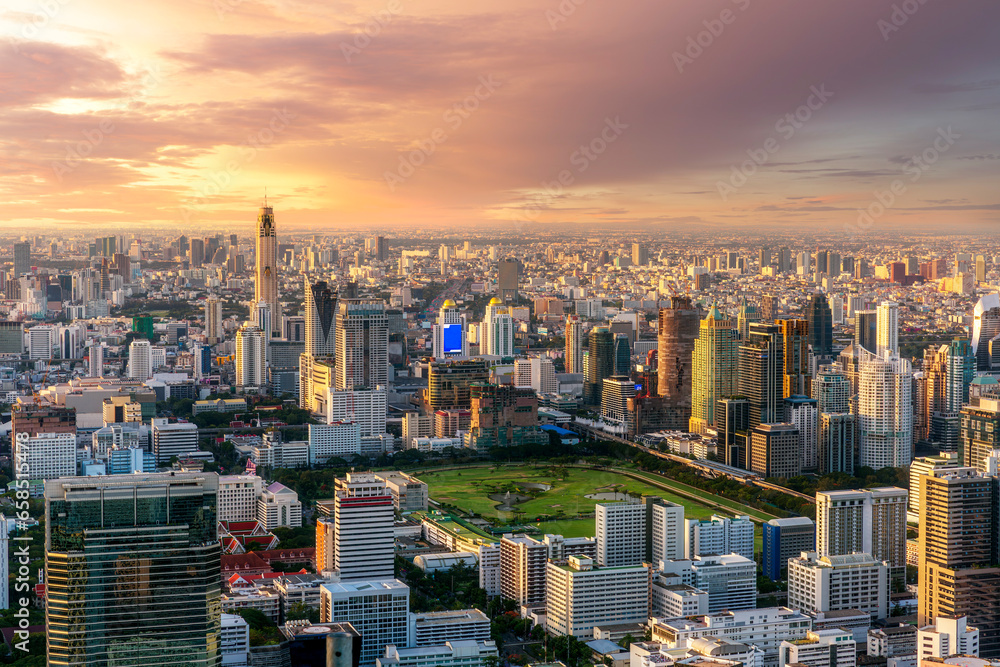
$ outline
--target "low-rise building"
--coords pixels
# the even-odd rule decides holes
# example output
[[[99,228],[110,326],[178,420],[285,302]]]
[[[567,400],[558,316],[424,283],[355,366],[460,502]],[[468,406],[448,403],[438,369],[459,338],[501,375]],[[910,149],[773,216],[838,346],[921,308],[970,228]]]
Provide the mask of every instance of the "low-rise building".
[[[786,577],[787,560],[798,556],[804,551],[815,551],[815,523],[807,517],[773,518],[762,525],[763,535],[763,547],[762,568],[764,576],[774,581],[782,580]]]
[[[782,641],[779,648],[779,665],[797,664],[806,667],[855,667],[857,658],[856,644],[850,631],[832,630],[810,631],[805,638]]]
[[[929,658],[947,658],[954,655],[978,657],[980,648],[980,634],[979,629],[968,625],[966,617],[950,618],[938,616],[935,620],[935,624],[920,628],[917,632],[917,653],[919,665],[923,665]]]
[[[497,659],[499,655],[495,642],[491,640],[482,641],[470,640],[453,640],[440,645],[405,648],[398,648],[394,645],[385,645],[385,654],[375,660],[376,667],[485,667],[487,658]]]
[[[491,635],[490,619],[481,610],[473,608],[460,610],[435,612],[409,613],[409,637],[408,646],[415,647],[444,645],[448,640],[468,640],[487,641]]]
[[[391,472],[377,473],[378,477],[386,483],[386,488],[391,492],[396,510],[401,513],[420,511],[426,511],[428,506],[428,488],[427,484],[412,476],[399,471]]]
[[[914,625],[901,624],[887,627],[869,629],[867,635],[867,654],[872,657],[881,657],[888,658],[911,655],[916,655],[917,641],[917,629]]]
[[[669,618],[709,614],[709,592],[684,584],[668,584],[656,577],[650,587],[652,615],[656,617]]]
[[[274,482],[266,488],[262,490],[257,500],[257,520],[267,531],[271,531],[278,527],[287,527],[294,528],[302,526],[302,505],[295,491],[278,482]]]

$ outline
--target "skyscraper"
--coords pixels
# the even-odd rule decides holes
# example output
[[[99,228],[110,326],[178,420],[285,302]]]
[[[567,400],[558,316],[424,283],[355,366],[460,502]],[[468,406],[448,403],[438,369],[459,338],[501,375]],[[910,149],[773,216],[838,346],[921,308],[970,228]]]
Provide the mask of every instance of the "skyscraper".
[[[235,339],[236,354],[235,367],[236,385],[244,389],[259,389],[265,387],[267,383],[266,370],[266,334],[256,325],[246,321],[237,332]]]
[[[884,301],[877,307],[877,333],[876,350],[880,355],[883,350],[887,350],[897,356],[899,352],[898,337],[898,304],[893,302]]]
[[[1000,294],[990,293],[981,297],[974,307],[974,317],[970,340],[972,348],[977,364],[977,371],[988,371],[991,367],[990,342],[994,337],[1000,335]]]
[[[13,243],[13,279],[16,281],[21,275],[31,272],[31,245],[30,241]]]
[[[480,352],[484,354],[510,358],[514,353],[514,322],[508,308],[504,306],[499,298],[494,297],[486,307],[481,331]]]
[[[812,381],[812,397],[817,400],[817,408],[820,413],[834,413],[849,412],[850,408],[851,387],[847,376],[838,364],[821,366],[817,375]]]
[[[644,561],[646,550],[646,524],[647,508],[646,504],[637,502],[601,502],[595,506],[595,529],[597,545],[597,564],[602,567],[617,567],[640,564]]]
[[[747,398],[749,405],[749,416],[748,429],[752,430],[761,423],[773,423],[783,421],[783,384],[784,362],[783,340],[780,329],[777,325],[757,323],[751,323],[749,327],[748,340],[740,342],[737,359],[738,369],[738,384],[739,394]]]
[[[908,490],[897,487],[881,487],[871,489],[818,492],[816,496],[817,540],[817,551],[820,556],[848,555],[854,553],[865,553],[873,555],[877,561],[888,561],[893,577],[900,578],[905,571],[906,559],[906,517],[908,502]]]
[[[304,304],[305,308],[304,329],[304,348],[299,361],[299,406],[304,409],[314,411],[318,408],[313,399],[313,368],[319,359],[326,363],[333,363],[336,351],[336,324],[337,294],[326,281],[318,281],[311,284],[307,277],[304,284]]]
[[[785,398],[796,395],[807,395],[811,389],[808,348],[809,338],[808,322],[804,320],[777,320],[776,323],[780,329],[783,341],[783,394]]]
[[[658,334],[658,374],[657,389],[660,396],[664,398],[664,406],[668,412],[667,420],[668,428],[683,430],[688,427],[691,416],[692,386],[692,357],[700,329],[700,312],[688,297],[671,297],[669,307],[659,309]]]
[[[941,616],[956,618],[965,615],[980,631],[980,658],[996,659],[1000,656],[1000,569],[997,562],[996,493],[997,479],[978,472],[971,468],[939,468],[919,477],[919,561],[918,626],[925,626]]]
[[[565,373],[583,373],[583,336],[582,323],[578,315],[567,315],[566,328]]]
[[[520,268],[520,263],[517,259],[511,258],[506,258],[499,263],[498,268],[498,293],[501,299],[505,303],[510,303],[516,301],[518,297],[518,287]]]
[[[859,366],[858,416],[859,448],[859,460],[861,465],[878,469],[889,466],[894,467],[909,465],[912,455],[913,421],[912,394],[912,369],[909,361],[886,353],[880,356],[862,351]]]
[[[340,571],[340,581],[392,579],[394,572],[394,508],[392,495],[382,480],[370,473],[348,473],[345,478],[336,480],[334,511],[333,552],[335,569]]]
[[[814,355],[830,357],[833,353],[832,318],[832,312],[825,293],[819,292],[812,296],[806,311],[808,326],[809,343],[812,347]]]
[[[468,335],[465,315],[461,313],[456,303],[450,299],[446,299],[442,305],[438,316],[438,320],[433,329],[433,354],[436,359],[442,360],[449,357],[463,357],[468,356]]]
[[[878,323],[877,311],[869,310],[857,310],[854,312],[855,326],[855,346],[860,346],[869,352],[876,353],[878,348],[877,337],[877,321]]]
[[[269,303],[265,301],[258,301],[255,305],[253,313],[251,315],[254,322],[264,335],[265,360],[269,365],[270,359],[270,343],[274,327],[272,325],[272,311]]]
[[[629,377],[631,368],[631,343],[629,335],[625,333],[614,333],[614,375]]]
[[[206,342],[210,345],[216,344],[221,340],[222,336],[221,304],[218,296],[213,294],[206,298],[204,313]]]
[[[603,380],[614,375],[614,339],[608,327],[595,327],[590,331],[589,338],[587,363],[584,386],[584,402],[590,405],[600,405],[603,391]]]
[[[745,340],[748,336],[750,322],[761,322],[761,312],[757,305],[753,302],[749,301],[742,296],[739,310],[737,316],[737,335],[739,340]]]
[[[151,346],[149,340],[135,340],[129,345],[128,378],[146,381],[152,376]]]
[[[692,362],[692,411],[689,428],[692,432],[705,433],[708,428],[715,425],[715,405],[719,399],[737,394],[736,363],[738,345],[732,323],[714,304],[706,317],[700,322],[699,336],[695,341]]]
[[[259,210],[257,225],[255,269],[255,291],[254,302],[266,301],[271,307],[272,333],[280,336],[280,331],[274,327],[280,327],[281,313],[278,291],[277,271],[278,267],[276,228],[273,207],[267,206],[266,199],[264,204]]]
[[[97,667],[116,665],[214,666],[220,664],[221,573],[216,511],[218,478],[214,473],[170,473],[106,477],[67,477],[45,483],[47,536],[45,545],[47,646],[49,664]]]
[[[645,245],[638,243],[632,243],[632,264],[636,266],[645,266],[649,261],[648,251]]]
[[[818,467],[820,474],[826,474],[840,472],[853,475],[854,471],[855,449],[855,416],[847,412],[822,412],[819,416],[818,457]]]
[[[388,324],[384,301],[373,299],[342,299],[338,302],[336,324],[336,387],[338,391],[384,387],[388,385]]]

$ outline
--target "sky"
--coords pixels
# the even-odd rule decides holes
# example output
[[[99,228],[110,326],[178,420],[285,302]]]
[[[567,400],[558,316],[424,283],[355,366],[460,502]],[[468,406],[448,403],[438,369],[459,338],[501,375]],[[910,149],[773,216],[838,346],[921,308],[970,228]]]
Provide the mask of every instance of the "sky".
[[[34,226],[75,231],[90,226],[243,229],[252,225],[265,190],[280,225],[288,229],[458,229],[524,231],[567,223],[626,230],[827,229],[852,238],[888,231],[996,230],[1000,207],[998,187],[1000,84],[1000,4],[992,0],[484,0],[375,0],[362,2],[281,0],[7,0],[0,7],[0,230],[10,232]]]

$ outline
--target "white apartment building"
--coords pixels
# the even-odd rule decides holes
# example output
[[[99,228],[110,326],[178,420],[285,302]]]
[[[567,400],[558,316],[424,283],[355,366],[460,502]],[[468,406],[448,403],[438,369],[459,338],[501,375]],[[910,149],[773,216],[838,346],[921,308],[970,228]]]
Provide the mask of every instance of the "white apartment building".
[[[904,568],[906,563],[906,530],[908,490],[896,487],[882,487],[873,489],[820,492],[816,494],[817,538],[816,552],[821,556],[860,553],[870,553],[877,561],[886,560],[893,568]]]
[[[814,552],[803,552],[801,556],[788,560],[788,607],[810,613],[849,610],[857,610],[869,613],[873,619],[884,619],[888,617],[890,587],[889,566],[887,562],[877,560],[869,554],[861,553],[820,557]]]
[[[279,527],[287,527],[294,528],[302,526],[302,505],[295,491],[275,481],[261,492],[256,503],[256,519],[264,529],[271,531]]]
[[[873,355],[862,348],[859,352],[858,409],[857,416],[860,465],[875,468],[908,466],[912,458],[913,424],[913,376],[911,362],[886,352],[881,356]]]
[[[415,613],[409,613],[409,637],[407,645],[412,647],[435,646],[443,645],[450,640],[469,640],[484,641],[489,640],[491,633],[490,619],[480,610],[474,608],[450,611]]]
[[[128,377],[132,379],[145,380],[150,378],[152,374],[151,349],[150,341],[143,339],[132,341],[129,347],[129,354],[127,372]]]
[[[700,617],[665,619],[655,618],[650,621],[652,641],[664,643],[668,648],[689,648],[694,640],[701,638],[721,638],[727,641],[757,646],[763,653],[760,667],[779,667],[778,658],[780,644],[784,640],[792,641],[805,638],[811,629],[811,618],[799,611],[783,607],[771,607],[718,613]]]
[[[498,544],[479,544],[476,552],[478,557],[479,567],[479,586],[485,590],[488,596],[494,596],[501,595],[501,550]]]
[[[186,454],[198,451],[198,428],[196,424],[190,423],[169,423],[167,419],[155,418],[152,421],[153,451],[157,464],[169,462],[173,456],[182,457]]]
[[[491,640],[455,640],[446,642],[441,645],[405,648],[398,648],[394,645],[387,645],[383,656],[376,659],[376,667],[485,667],[488,658],[497,659],[499,655],[495,642]]]
[[[595,524],[598,549],[597,564],[601,567],[615,567],[642,564],[646,558],[646,504],[639,502],[597,503]]]
[[[261,493],[263,480],[255,475],[229,475],[219,477],[217,511],[218,521],[252,521],[257,520],[257,500]]]
[[[545,603],[548,548],[545,544],[522,534],[509,534],[503,536],[500,542],[500,587],[502,597],[516,601],[521,606],[539,605]]]
[[[686,528],[683,506],[661,500],[650,505],[652,530],[651,539],[651,549],[652,561],[654,565],[666,560],[684,558],[684,536]]]
[[[422,437],[432,437],[434,434],[434,419],[432,415],[423,415],[417,412],[408,412],[403,415],[402,428],[403,448],[408,449],[413,448],[412,442],[415,438]]]
[[[727,610],[731,611],[756,608],[757,587],[756,582],[756,562],[737,554],[699,556],[690,563],[694,576],[694,586],[709,594],[709,613],[715,613]]]
[[[309,465],[321,464],[334,457],[349,457],[360,453],[361,441],[360,426],[354,422],[337,422],[337,423],[317,425],[309,424]]]
[[[222,657],[222,667],[246,667],[249,663],[249,625],[242,617],[236,614],[221,614],[221,641],[220,646]]]
[[[259,326],[246,322],[238,330],[235,337],[236,349],[235,372],[237,386],[247,389],[264,387],[267,383],[267,340],[270,334],[263,331]]]
[[[650,588],[652,616],[662,618],[673,618],[709,614],[709,596],[708,592],[683,584],[669,584],[656,577],[652,582]]]
[[[362,638],[360,665],[365,666],[375,665],[376,661],[388,645],[406,647],[408,640],[409,588],[404,582],[390,578],[377,581],[357,581],[323,584],[320,590],[320,614],[322,623],[351,623]]]
[[[714,514],[709,520],[686,520],[684,538],[684,558],[691,559],[697,556],[720,554],[738,554],[750,560],[754,560],[754,526],[748,515],[741,515],[731,518]]]
[[[558,382],[556,378],[552,359],[541,357],[533,357],[529,359],[514,359],[514,385],[520,387],[530,387],[537,393],[558,393]]]
[[[77,475],[76,435],[72,433],[40,433],[34,436],[24,437],[22,433],[14,442],[14,451],[16,474],[17,480],[48,480]]]
[[[371,390],[348,390],[340,391],[330,388],[327,392],[325,421],[329,424],[337,422],[354,422],[359,425],[361,437],[376,436],[386,433],[387,393],[383,387]]]
[[[597,560],[597,546],[596,539],[587,537],[567,538],[557,534],[545,534],[541,542],[546,545],[549,559],[554,560],[565,560],[572,555],[588,557]]]
[[[779,648],[779,665],[799,664],[809,667],[855,667],[857,659],[856,643],[851,633],[840,629],[810,631],[805,638],[793,641],[782,641]]]
[[[546,629],[554,635],[572,635],[578,638],[593,636],[594,626],[610,624],[632,624],[645,622],[648,618],[649,596],[649,568],[644,565],[596,567],[592,558],[570,556],[567,565],[549,561],[546,567]]]
[[[339,571],[341,581],[392,579],[394,572],[394,512],[393,501],[383,481],[371,473],[348,473],[345,479],[336,479],[333,542],[334,568]]]
[[[929,658],[946,658],[953,655],[979,656],[980,641],[978,628],[969,626],[966,617],[957,618],[937,617],[934,625],[926,626],[917,630],[917,645],[918,665],[922,666],[924,661]]]

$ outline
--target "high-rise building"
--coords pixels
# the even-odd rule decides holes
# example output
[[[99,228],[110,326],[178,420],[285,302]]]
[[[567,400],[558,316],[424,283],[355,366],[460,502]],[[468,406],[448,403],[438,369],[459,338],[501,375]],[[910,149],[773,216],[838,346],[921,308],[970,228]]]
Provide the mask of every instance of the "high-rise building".
[[[808,471],[815,471],[818,467],[819,414],[816,399],[800,396],[791,396],[785,399],[785,418],[787,422],[792,424],[799,430],[801,461],[802,469]]]
[[[935,469],[919,478],[919,559],[918,626],[930,625],[939,617],[958,618],[964,616],[980,630],[980,657],[994,659],[1000,657],[1000,568],[997,563],[997,547],[996,508],[997,479],[967,468]]]
[[[817,538],[817,551],[820,556],[841,555],[856,553],[869,553],[878,561],[887,561],[893,570],[893,577],[901,578],[905,571],[906,559],[906,531],[908,491],[894,486],[870,489],[818,492],[816,496]]]
[[[565,373],[583,373],[583,332],[582,323],[578,315],[567,315],[566,328]]]
[[[271,305],[272,333],[280,336],[280,331],[273,328],[280,326],[281,318],[281,310],[278,291],[278,265],[276,227],[273,208],[267,205],[266,201],[259,211],[257,222],[255,269],[255,286],[254,303],[265,301]]]
[[[748,439],[750,408],[748,399],[744,397],[721,398],[716,404],[715,413],[715,425],[718,436],[718,447],[724,464],[745,469],[749,467]]]
[[[818,452],[818,467],[820,474],[826,474],[838,472],[853,475],[856,451],[855,440],[856,421],[853,414],[846,412],[820,412],[819,417]]]
[[[811,384],[809,364],[809,339],[808,322],[804,320],[777,320],[775,324],[779,327],[782,336],[783,364],[783,378],[782,383],[783,397],[787,398],[794,395],[807,396],[811,388]]]
[[[497,287],[498,295],[504,303],[511,303],[517,300],[518,296],[520,267],[520,263],[517,259],[511,258],[507,258],[499,262],[498,269],[498,282]]]
[[[815,551],[815,523],[807,517],[791,517],[789,518],[776,518],[762,524],[763,535],[762,548],[762,568],[764,576],[774,581],[786,579],[784,571],[789,558],[797,557],[802,551]]]
[[[13,275],[12,277],[15,282],[24,274],[30,273],[31,269],[31,244],[28,240],[24,242],[17,242],[13,244]]]
[[[957,453],[953,452],[946,452],[931,456],[915,458],[910,465],[909,480],[908,513],[920,517],[920,478],[934,470],[942,469],[968,467],[973,466],[964,466]]]
[[[741,301],[736,322],[737,334],[738,340],[744,340],[748,338],[750,322],[761,322],[761,313],[756,303],[749,301],[744,297],[741,297]]]
[[[468,335],[466,318],[453,300],[447,299],[443,303],[438,316],[438,320],[433,329],[433,354],[436,359],[441,360],[451,357],[463,357],[468,356]]]
[[[806,315],[808,326],[808,343],[812,346],[814,355],[829,357],[833,355],[832,312],[825,293],[819,292],[812,296],[806,310]]]
[[[749,469],[764,477],[792,477],[801,475],[803,460],[801,449],[801,439],[798,428],[794,424],[786,423],[761,423],[754,428],[750,435],[750,446]]]
[[[336,480],[334,511],[333,553],[335,569],[339,571],[341,581],[392,579],[394,572],[394,512],[393,499],[383,480],[370,473],[348,473],[345,478]]]
[[[428,387],[425,396],[425,408],[430,413],[444,409],[467,409],[471,408],[472,386],[477,383],[490,383],[490,369],[485,360],[477,359],[466,360],[432,361],[428,366]]]
[[[960,412],[959,438],[957,452],[961,465],[983,471],[987,470],[986,458],[996,449],[1000,447],[1000,400],[981,397],[973,400],[972,404],[963,407]]]
[[[582,639],[593,635],[594,626],[645,623],[649,614],[649,566],[640,563],[629,566],[613,567],[597,567],[591,558],[569,554],[568,563],[547,562],[546,567],[546,629],[556,635],[571,635]]]
[[[267,381],[266,370],[266,337],[264,332],[257,326],[248,322],[243,324],[237,332],[235,338],[236,355],[235,366],[236,385],[244,389],[259,389],[266,386]]]
[[[645,245],[638,243],[632,243],[632,264],[635,266],[646,266],[649,262],[648,250]]]
[[[899,324],[898,319],[898,303],[884,301],[877,307],[877,331],[876,352],[880,354],[886,349],[896,356],[899,352],[898,335]]]
[[[738,393],[749,401],[749,431],[762,423],[775,423],[783,421],[783,389],[784,361],[783,338],[779,327],[771,324],[751,323],[748,330],[748,340],[741,341],[738,351]]]
[[[341,299],[338,304],[336,322],[336,389],[340,391],[358,389],[374,389],[388,385],[388,323],[384,301],[374,299]]]
[[[514,323],[512,315],[499,298],[493,298],[485,309],[480,346],[480,352],[487,355],[493,355],[503,357],[510,357],[514,355]]]
[[[174,473],[63,478],[45,483],[47,539],[45,544],[47,645],[48,664],[94,666],[130,664],[206,666],[221,664],[220,627],[221,605],[220,545],[217,533],[217,476],[213,473]]]
[[[691,298],[678,296],[670,299],[669,307],[659,309],[658,330],[658,372],[657,389],[667,411],[666,428],[680,430],[688,428],[691,416],[692,394],[692,360],[696,341],[700,331],[700,310],[692,304]]]
[[[841,555],[819,555],[815,552],[804,552],[799,557],[788,560],[788,607],[817,616],[821,612],[859,611],[870,614],[872,620],[885,620],[889,613],[890,569],[885,562],[878,559],[866,551]]]
[[[103,343],[93,342],[88,348],[88,377],[97,378],[103,377],[104,357],[105,347]]]
[[[374,667],[379,659],[385,659],[385,654],[388,646],[404,649],[408,644],[408,617],[410,590],[406,583],[391,578],[375,581],[346,581],[342,579],[340,583],[324,583],[320,585],[320,618],[323,623],[349,623],[361,637],[360,655],[354,658],[364,667]],[[267,664],[307,664],[290,662]]]
[[[15,477],[19,480],[46,480],[75,475],[77,471],[76,448],[76,434],[69,432],[42,432],[31,435],[24,434],[24,437],[15,438],[13,444],[14,458],[17,464],[15,468]]]
[[[602,567],[613,567],[634,565],[644,563],[646,552],[646,504],[637,502],[597,503],[595,510],[596,514],[595,524],[597,545],[597,564]]]
[[[147,340],[133,340],[129,347],[128,372],[128,377],[132,379],[136,379],[144,381],[150,378],[153,370],[151,358],[152,354],[150,342]]]
[[[684,516],[684,507],[655,497],[644,497],[647,510],[646,520],[648,529],[647,533],[647,561],[656,565],[662,561],[685,558],[684,546],[686,526]]]
[[[970,341],[977,364],[977,371],[989,371],[991,367],[991,356],[990,343],[996,336],[1000,335],[1000,293],[990,293],[981,297],[974,307],[972,327]]]
[[[704,434],[708,428],[715,426],[715,405],[719,399],[737,394],[736,364],[738,344],[735,331],[729,318],[725,317],[714,304],[700,324],[699,337],[695,340],[692,361],[692,412],[688,430]]]
[[[207,296],[204,310],[206,342],[210,345],[216,345],[222,338],[223,332],[222,328],[221,305],[219,297],[215,294]]]
[[[305,354],[320,357],[332,357],[336,351],[336,338],[337,294],[327,282],[321,280],[311,284],[307,279],[304,286],[305,294]]]
[[[878,348],[878,315],[877,311],[869,310],[856,310],[854,313],[855,327],[855,346],[860,346],[869,352],[876,353]]]
[[[755,527],[749,516],[741,515],[730,517],[719,515],[713,515],[707,520],[686,519],[684,523],[683,546],[684,551],[683,558],[691,560],[701,556],[720,555],[736,553],[750,560],[754,558]]]
[[[614,333],[614,374],[627,377],[631,374],[631,343],[629,335],[625,333]]]
[[[913,426],[912,375],[910,361],[887,353],[877,356],[862,350],[859,365],[858,411],[859,461],[861,465],[878,469],[889,466],[894,467],[909,465],[912,455]]]
[[[846,374],[838,364],[821,366],[817,375],[812,382],[812,396],[817,402],[817,410],[821,413],[838,413],[849,412],[850,408],[851,386]]]
[[[503,598],[516,601],[519,605],[533,606],[543,604],[546,598],[546,564],[550,550],[547,545],[523,534],[509,534],[503,536],[500,541],[501,594]]]
[[[609,327],[594,327],[589,334],[588,351],[585,369],[584,396],[584,402],[590,405],[600,405],[603,388],[603,380],[614,375],[614,339]]]
[[[272,323],[272,311],[269,303],[265,301],[258,301],[251,312],[252,322],[263,332],[265,355],[265,361],[269,366],[270,360],[270,346],[273,328]]]

